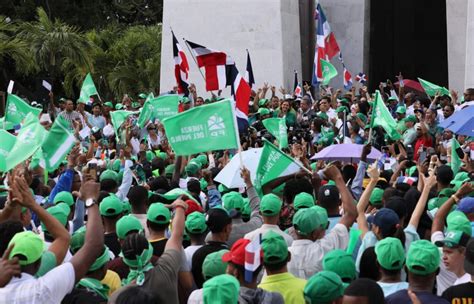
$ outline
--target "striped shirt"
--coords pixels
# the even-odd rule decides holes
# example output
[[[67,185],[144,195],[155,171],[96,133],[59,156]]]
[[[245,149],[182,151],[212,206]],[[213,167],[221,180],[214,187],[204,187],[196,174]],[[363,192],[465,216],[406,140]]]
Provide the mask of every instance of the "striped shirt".
[[[84,120],[82,116],[79,112],[75,111],[70,112],[64,111],[63,111],[59,113],[59,116],[61,116],[68,121],[71,125],[71,127],[74,127],[74,121],[79,119],[82,122],[83,126],[85,125]]]

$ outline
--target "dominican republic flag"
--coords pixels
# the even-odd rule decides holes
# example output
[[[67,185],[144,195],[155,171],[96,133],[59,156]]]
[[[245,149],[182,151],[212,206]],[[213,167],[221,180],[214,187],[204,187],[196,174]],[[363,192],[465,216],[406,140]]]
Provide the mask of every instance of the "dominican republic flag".
[[[360,83],[365,84],[366,81],[367,83],[367,77],[365,73],[361,72],[360,73],[356,75],[355,79]]]
[[[302,95],[302,89],[300,83],[298,81],[298,74],[296,70],[294,72],[294,95],[297,97],[301,97]]]
[[[247,51],[247,61],[246,70],[245,79],[250,87],[251,89],[255,83],[255,81],[252,66],[250,56],[248,50]]]
[[[197,44],[186,40],[192,51],[192,52],[196,59],[199,68],[204,68],[205,72],[206,90],[209,91],[220,90],[225,88],[227,83],[226,74],[226,65],[227,57],[226,53],[219,51],[213,50]]]
[[[313,85],[317,84],[323,80],[322,71],[320,60],[323,59],[329,61],[336,55],[340,52],[340,50],[334,34],[331,30],[330,26],[327,20],[323,10],[320,4],[318,4],[316,10],[315,16],[317,19],[316,42],[316,46],[314,62],[313,71],[313,77],[312,81]]]
[[[232,59],[228,55],[227,60],[227,85],[231,85],[231,94],[235,102],[235,111],[237,119],[240,134],[241,133],[245,133],[248,127],[248,114],[249,102],[251,94],[251,88],[245,79],[241,75]]]
[[[344,87],[346,90],[350,90],[351,89],[353,84],[352,79],[352,77],[350,73],[345,66],[344,64],[343,66],[344,83]]]
[[[189,86],[188,80],[189,72],[189,65],[185,54],[181,48],[172,30],[173,46],[173,55],[175,63],[175,76],[177,84],[178,90],[178,94],[184,94],[185,96],[189,95],[188,85]]]
[[[398,177],[396,181],[398,184],[403,183],[407,184],[411,186],[417,181],[417,178],[415,177],[411,177],[401,176],[399,177]]]
[[[249,283],[253,281],[253,274],[257,268],[261,265],[261,259],[263,252],[261,246],[260,236],[254,238],[251,242],[246,245],[245,250],[245,266],[244,264],[245,272],[245,281]]]

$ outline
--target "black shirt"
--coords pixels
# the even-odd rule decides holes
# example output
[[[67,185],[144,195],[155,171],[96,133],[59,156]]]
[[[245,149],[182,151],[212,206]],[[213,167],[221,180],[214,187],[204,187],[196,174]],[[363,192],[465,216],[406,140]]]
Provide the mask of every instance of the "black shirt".
[[[154,241],[149,241],[153,248],[153,255],[159,257],[163,254],[166,244],[168,239],[165,238]]]
[[[442,297],[449,301],[451,303],[474,303],[474,282],[469,282],[467,283],[461,284],[454,286],[452,286],[447,289],[443,292]]]
[[[197,287],[201,289],[204,282],[204,279],[202,273],[202,265],[207,255],[211,253],[219,251],[223,249],[230,249],[226,243],[220,242],[209,241],[208,243],[197,250],[194,254],[192,258],[192,274]]]
[[[120,254],[121,250],[121,246],[118,240],[117,234],[114,232],[110,233],[108,233],[104,234],[104,244],[113,252],[116,257]]]
[[[76,287],[70,293],[65,296],[61,302],[61,304],[87,304],[92,303],[90,304],[103,303],[107,303],[107,301],[103,297],[91,290],[89,290],[85,288],[80,287]]]
[[[407,289],[403,289],[396,292],[392,294],[385,298],[386,304],[402,304],[411,303],[411,301],[408,294]],[[415,292],[416,295],[422,304],[449,304],[446,300],[433,294],[429,292],[421,291],[423,292]]]

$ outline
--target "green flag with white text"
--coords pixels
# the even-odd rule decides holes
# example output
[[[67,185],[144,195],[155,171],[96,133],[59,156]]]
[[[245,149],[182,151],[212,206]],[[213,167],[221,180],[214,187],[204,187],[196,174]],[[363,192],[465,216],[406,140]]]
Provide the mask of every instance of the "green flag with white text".
[[[331,79],[337,76],[339,74],[338,73],[335,67],[328,61],[321,59],[320,60],[322,72],[323,81],[322,82],[323,85],[328,85]]]
[[[94,95],[98,95],[98,92],[96,88],[90,73],[88,73],[85,78],[82,84],[79,100],[80,101],[84,103],[89,103],[90,97]]]
[[[129,115],[134,114],[135,112],[123,110],[118,110],[116,111],[110,112],[111,118],[111,122],[115,132],[116,137],[118,140],[119,136],[118,131],[121,126],[125,121]]]
[[[17,136],[16,141],[8,155],[5,160],[6,163],[4,169],[2,167],[2,171],[8,171],[26,160],[34,154],[41,146],[44,140],[47,135],[47,131],[41,125],[37,116],[36,117],[32,112],[25,117],[24,122]]]
[[[459,143],[453,136],[451,144],[451,160],[450,165],[452,170],[455,176],[458,172],[462,165],[462,161],[460,156],[459,155],[459,154],[463,155],[464,153],[461,148]]]
[[[176,155],[188,155],[215,150],[233,149],[238,148],[239,144],[238,131],[236,125],[236,120],[231,101],[227,99],[223,101],[197,107],[191,109],[171,117],[164,119],[163,123],[168,140]]]
[[[147,101],[145,103],[140,114],[138,121],[139,126],[142,128],[144,127],[147,121],[157,119],[161,121],[164,119],[178,114],[178,109],[180,96],[175,94],[171,94],[169,95],[165,95],[154,98]]]
[[[384,103],[379,91],[376,91],[375,101],[373,105],[371,120],[371,128],[377,126],[381,126],[392,140],[397,140],[401,138],[400,132],[398,133],[396,128],[397,124],[389,111]]]
[[[23,119],[30,113],[33,113],[34,116],[38,117],[42,110],[31,106],[18,96],[14,94],[8,94],[6,108],[5,121],[13,123],[15,125],[20,124]]]
[[[421,85],[425,91],[428,96],[435,96],[439,91],[439,95],[446,95],[450,96],[450,94],[449,90],[443,87],[437,85],[433,83],[427,81],[420,78],[418,78],[419,81]]]
[[[45,169],[49,171],[54,171],[61,163],[72,148],[74,146],[75,140],[74,134],[70,130],[70,123],[66,120],[60,116],[58,116],[55,121],[48,133],[48,134],[42,145],[42,149]]]
[[[267,140],[264,139],[264,145],[260,159],[257,169],[255,182],[256,188],[260,191],[262,186],[271,181],[277,178],[288,175],[296,173],[304,166],[283,152]]]
[[[280,149],[287,148],[288,146],[288,139],[286,123],[284,118],[268,118],[262,121],[262,122],[264,126],[269,132],[271,134],[278,140],[279,147]]]

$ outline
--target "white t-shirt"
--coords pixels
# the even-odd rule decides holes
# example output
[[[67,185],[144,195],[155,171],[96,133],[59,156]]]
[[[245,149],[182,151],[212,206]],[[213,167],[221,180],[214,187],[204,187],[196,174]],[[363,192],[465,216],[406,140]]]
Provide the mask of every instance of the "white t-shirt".
[[[75,272],[72,263],[66,263],[54,268],[43,276],[37,279],[31,275],[26,273],[22,273],[20,278],[14,277],[4,288],[0,288],[0,304],[19,304],[23,303],[27,304],[34,303],[46,303],[51,304],[60,303],[67,294],[71,292],[74,287],[75,279]]]
[[[191,269],[192,263],[192,258],[194,254],[197,250],[203,246],[204,245],[191,245],[184,249],[186,260],[187,265],[188,263],[189,269]]]

